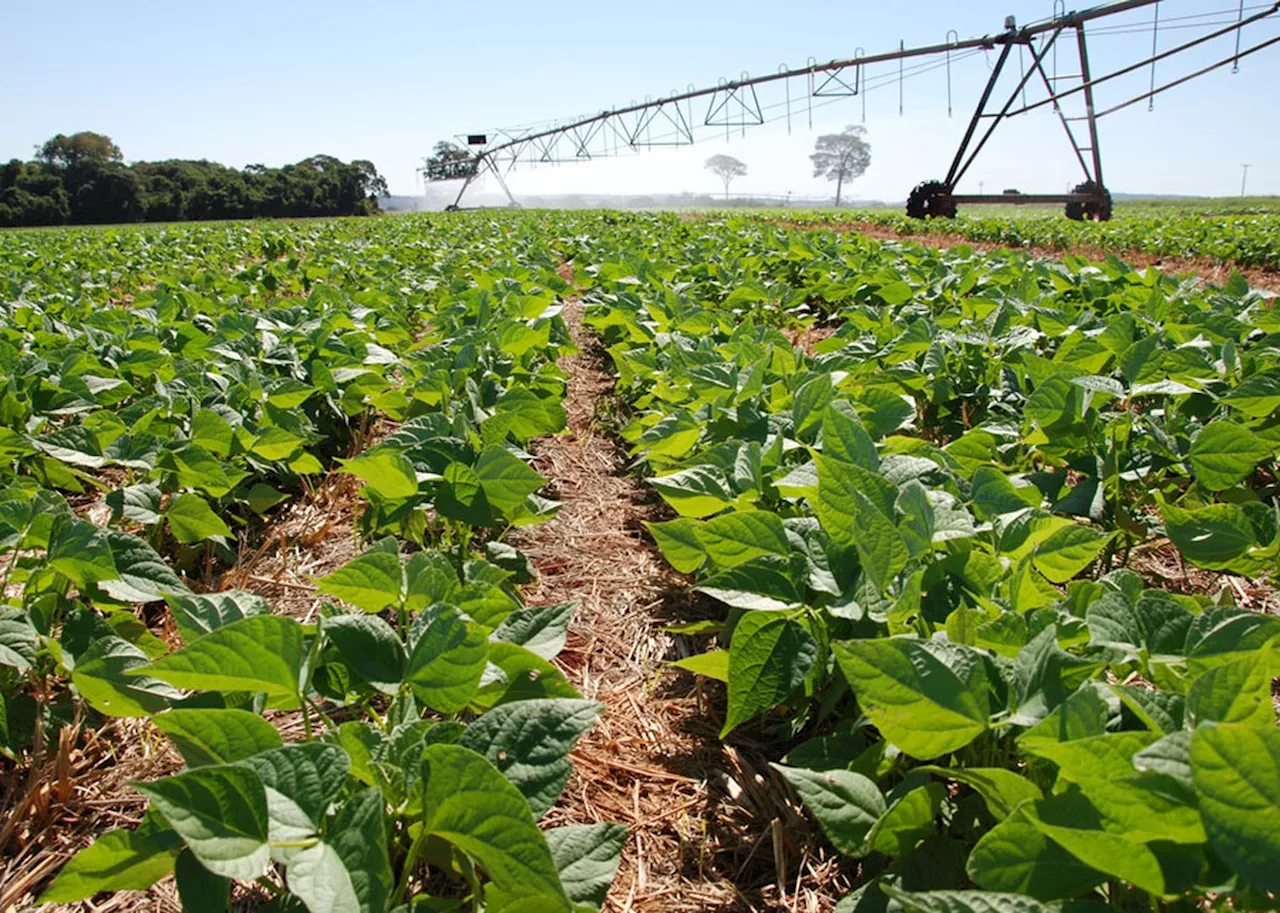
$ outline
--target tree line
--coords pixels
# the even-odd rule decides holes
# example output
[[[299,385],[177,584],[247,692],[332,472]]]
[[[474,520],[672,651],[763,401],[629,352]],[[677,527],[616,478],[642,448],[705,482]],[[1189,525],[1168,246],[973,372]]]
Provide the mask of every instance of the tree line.
[[[33,161],[12,160],[0,166],[0,227],[167,221],[363,215],[379,213],[378,196],[387,195],[387,184],[370,161],[356,160],[347,163],[323,154],[277,168],[251,164],[240,170],[205,160],[171,160],[125,164],[121,150],[109,137],[89,131],[66,136],[60,133],[40,146]]]

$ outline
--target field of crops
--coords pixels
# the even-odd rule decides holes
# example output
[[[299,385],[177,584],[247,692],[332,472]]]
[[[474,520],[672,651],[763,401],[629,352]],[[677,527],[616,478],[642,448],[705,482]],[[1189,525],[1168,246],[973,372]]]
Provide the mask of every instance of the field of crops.
[[[1280,741],[1273,682],[1280,673],[1278,453],[1280,446],[1280,322],[1270,297],[1237,277],[1220,289],[1107,263],[946,250],[774,226],[767,218],[529,212],[452,214],[388,219],[0,233],[0,528],[4,600],[0,619],[0,910],[91,901],[84,909],[305,910],[317,913],[739,909],[1016,913],[1101,910],[1269,910],[1280,900]],[[573,571],[529,555],[581,482],[538,459],[548,436],[583,437],[585,426],[616,439],[626,475],[655,496],[649,522],[633,532],[679,575],[661,618],[670,648],[635,703],[644,763],[600,760],[622,742],[581,668],[600,621],[571,604],[525,601],[538,579]],[[741,866],[661,861],[637,833],[640,803],[695,780],[643,718],[670,708],[678,686],[726,745],[765,757]],[[695,847],[728,820],[707,802],[668,826]],[[628,784],[585,805],[581,766],[626,772]],[[590,349],[615,382],[581,402],[578,350]],[[1280,266],[1274,221],[1251,255]],[[722,903],[688,900],[711,880],[730,885]],[[286,548],[304,572],[268,571]],[[780,822],[800,813],[814,826],[785,835]],[[602,812],[637,808],[625,826]]]
[[[1202,213],[1177,207],[1118,206],[1114,220],[1103,223],[1064,220],[1060,211],[1023,213],[1009,207],[969,207],[954,220],[911,220],[897,210],[871,209],[846,212],[826,211],[786,216],[804,225],[817,225],[853,222],[881,226],[905,236],[936,233],[954,234],[963,239],[1009,246],[1063,251],[1081,248],[1121,253],[1131,251],[1163,258],[1196,258],[1247,268],[1280,272],[1280,216],[1273,207],[1258,206],[1243,212],[1214,207]]]

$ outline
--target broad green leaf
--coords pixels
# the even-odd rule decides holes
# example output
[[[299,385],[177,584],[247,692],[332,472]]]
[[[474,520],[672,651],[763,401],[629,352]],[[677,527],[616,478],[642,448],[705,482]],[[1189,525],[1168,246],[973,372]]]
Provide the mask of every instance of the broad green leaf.
[[[816,463],[809,461],[791,469],[784,474],[780,473],[773,482],[782,498],[793,499],[808,498],[812,500],[818,496],[819,481]]]
[[[256,754],[240,762],[240,765],[253,770],[267,789],[269,806],[273,792],[290,800],[295,809],[303,815],[312,829],[318,829],[324,820],[327,809],[339,797],[350,767],[350,761],[344,750],[337,746],[310,741],[283,746]]]
[[[866,841],[870,849],[894,857],[904,856],[933,831],[940,806],[946,794],[946,789],[941,783],[931,782],[910,790],[893,800],[867,836]]]
[[[230,623],[245,618],[270,614],[270,605],[261,597],[244,591],[224,591],[219,593],[167,595],[165,597],[183,640],[188,643]]]
[[[1234,560],[1246,554],[1256,542],[1253,527],[1243,507],[1233,504],[1214,504],[1189,511],[1159,499],[1159,509],[1169,537],[1188,560],[1200,566],[1211,569],[1225,568]]]
[[[319,841],[291,853],[286,866],[286,883],[289,890],[312,913],[362,913],[367,907],[363,906],[355,886],[353,876],[336,850],[326,841]]]
[[[154,676],[135,674],[146,669],[150,658],[142,650],[118,637],[103,637],[93,642],[88,649],[77,658],[72,680],[80,694],[94,709],[108,716],[138,718],[147,717],[164,709],[183,696],[179,691]]]
[[[782,615],[770,613],[748,613],[741,618],[733,632],[729,653],[729,689],[727,714],[721,733],[722,738],[739,725],[786,701],[792,693],[802,686],[817,659],[817,644],[802,624]]]
[[[690,574],[702,567],[707,557],[697,534],[694,522],[684,517],[669,521],[644,524],[653,538],[664,558],[671,566],[681,573]]]
[[[232,763],[262,752],[280,747],[283,743],[278,731],[262,717],[245,710],[230,708],[176,708],[152,717],[151,722],[172,740],[190,768]]]
[[[316,581],[317,588],[322,592],[334,596],[368,612],[376,613],[401,601],[404,584],[404,572],[398,555],[376,551],[370,551],[355,558],[336,570]]]
[[[807,382],[796,392],[792,409],[795,437],[800,440],[812,441],[812,434],[823,421],[827,406],[836,396],[830,375],[821,374]]]
[[[966,746],[987,729],[988,695],[975,693],[946,665],[916,641],[895,638],[878,640],[856,640],[833,644],[833,651],[840,668],[858,699],[860,707],[888,740],[909,755],[924,760],[929,760]]]
[[[197,494],[188,493],[181,495],[172,502],[165,514],[174,537],[183,544],[191,544],[209,539],[230,538],[232,534],[228,526],[210,507],[207,501]]]
[[[1151,771],[1171,777],[1190,787],[1192,783],[1192,774],[1190,756],[1190,745],[1192,733],[1185,729],[1180,729],[1161,738],[1133,756],[1134,767],[1139,771]]]
[[[1193,616],[1181,603],[1154,593],[1146,593],[1133,604],[1121,593],[1109,592],[1091,604],[1086,611],[1086,619],[1092,644],[1126,652],[1131,658],[1136,658],[1141,650],[1151,656],[1181,654]]]
[[[406,589],[405,608],[412,612],[420,612],[430,605],[442,603],[456,604],[462,586],[455,563],[442,552],[429,550],[416,552],[410,557],[404,569],[404,576]]]
[[[988,809],[997,820],[1005,820],[1023,801],[1043,799],[1042,792],[1034,783],[1015,771],[996,767],[944,767],[925,765],[917,769],[968,785],[981,795]]]
[[[1214,492],[1233,487],[1251,473],[1257,464],[1271,456],[1274,449],[1246,427],[1229,421],[1215,421],[1205,426],[1193,442],[1186,458],[1198,482]]]
[[[638,438],[637,447],[644,449],[650,457],[664,457],[679,458],[685,456],[693,447],[701,435],[702,427],[694,417],[686,411],[681,410],[665,416],[649,428]]]
[[[910,552],[893,521],[892,497],[896,495],[889,483],[856,465],[841,463],[818,457],[819,490],[816,510],[823,528],[838,545],[856,547],[864,571],[881,591],[910,561]],[[891,496],[887,506],[883,501],[886,493]]]
[[[110,580],[118,576],[107,534],[91,523],[77,519],[63,521],[55,527],[48,549],[47,563],[50,568],[68,578],[79,587],[85,588],[100,581]]]
[[[885,387],[868,387],[863,390],[858,399],[859,410],[866,430],[873,439],[877,440],[909,426],[916,413],[916,404],[910,397]]]
[[[1033,560],[1034,565],[1049,581],[1060,584],[1066,583],[1090,565],[1110,540],[1110,536],[1101,534],[1083,525],[1073,524],[1052,534],[1035,549]]]
[[[971,496],[975,512],[980,518],[987,519],[1041,505],[1041,492],[1033,485],[1015,486],[1006,475],[993,467],[981,466],[973,473]]]
[[[705,578],[695,589],[735,608],[766,611],[793,608],[804,603],[803,574],[797,574],[795,565],[790,561],[774,556],[764,556]]]
[[[416,695],[429,707],[441,712],[451,713],[463,709],[476,693],[487,662],[488,646],[484,631],[473,622],[467,621],[455,607],[437,605],[415,621],[416,640],[409,656],[404,680],[412,686]]]
[[[404,679],[407,659],[404,648],[399,637],[387,622],[375,615],[340,615],[327,618],[322,622],[322,632],[337,649],[348,669],[363,681],[388,694],[396,693]]]
[[[1177,783],[1158,774],[1138,772],[1134,766],[1134,756],[1158,740],[1151,732],[1121,732],[1091,736],[1058,743],[1039,741],[1032,745],[1022,742],[1021,747],[1058,764],[1060,782],[1076,783],[1100,813],[1133,840],[1163,840],[1192,844],[1204,841],[1204,831],[1192,797],[1177,789]]]
[[[551,661],[564,649],[568,629],[576,604],[571,602],[561,604],[533,607],[523,607],[515,610],[493,631],[492,638],[520,645],[546,660]]]
[[[980,838],[971,851],[966,864],[967,873],[979,887],[989,891],[1024,894],[1040,900],[1052,900],[1080,895],[1105,880],[1105,876],[1079,860],[1043,834],[1031,822],[1024,806],[1015,809],[1007,818]]]
[[[1182,729],[1185,712],[1185,700],[1182,695],[1159,691],[1153,691],[1137,686],[1112,685],[1112,689],[1121,699],[1127,709],[1152,731],[1158,733],[1170,733]]]
[[[287,699],[296,708],[304,648],[302,627],[294,620],[279,616],[254,616],[233,622],[204,636],[178,651],[137,670],[139,674],[147,675],[181,688],[193,690],[265,692],[270,698]]]
[[[1082,416],[1083,391],[1062,375],[1049,377],[1039,384],[1025,402],[1023,414],[1046,432],[1068,427]]]
[[[300,406],[316,392],[315,388],[293,378],[285,378],[273,384],[268,388],[266,399],[271,405],[281,409],[294,409]]]
[[[173,871],[176,856],[182,845],[182,839],[153,811],[147,814],[136,830],[120,829],[107,832],[73,857],[62,869],[53,883],[38,899],[38,903],[70,903],[86,900],[100,892],[145,890]]]
[[[830,460],[858,465],[874,472],[879,466],[879,456],[874,443],[856,415],[846,402],[840,401],[828,405],[822,422],[822,454]]]
[[[279,491],[266,483],[259,482],[250,487],[245,498],[251,510],[258,514],[264,514],[273,507],[289,499],[289,496]]]
[[[190,444],[180,449],[167,454],[177,475],[178,487],[198,489],[215,498],[220,498],[230,493],[233,486],[221,462],[207,450],[197,444]]]
[[[577,699],[582,697],[556,666],[520,646],[500,641],[494,641],[488,644],[488,661],[501,675],[491,678],[487,673],[471,703],[473,709],[483,712],[501,704],[517,701],[542,699],[556,697]]]
[[[231,882],[225,877],[215,874],[201,864],[190,849],[184,849],[177,857],[174,874],[176,885],[184,913],[223,913],[230,908],[231,896]]]
[[[173,594],[188,594],[189,589],[162,557],[143,539],[123,532],[109,531],[105,535],[111,550],[117,574],[114,579],[100,581],[97,586],[116,601],[145,603],[154,602]]]
[[[578,738],[593,725],[603,707],[596,702],[568,699],[519,701],[503,704],[485,713],[467,727],[458,744],[485,756],[526,798],[535,817],[542,817],[558,800],[572,770],[569,754]]]
[[[1058,644],[1056,626],[1049,626],[1024,646],[1015,658],[1012,669],[1013,677],[1010,700],[1014,712],[1010,719],[1016,725],[1031,726],[1057,719],[1051,731],[1045,734],[1055,741],[1076,736],[1074,731],[1093,716],[1106,715],[1106,702],[1097,693],[1080,691],[1080,685],[1106,664],[1100,659],[1088,659],[1065,652]],[[1061,713],[1058,708],[1065,702],[1075,702]],[[1084,725],[1086,733],[1093,734],[1092,725]]]
[[[1265,891],[1280,892],[1280,871],[1275,863],[1280,857],[1280,739],[1280,731],[1273,727],[1251,727],[1235,724],[1206,723],[1197,727],[1191,741],[1192,778],[1208,838],[1214,849],[1234,870]]]
[[[497,413],[504,421],[509,422],[509,433],[519,441],[525,442],[535,437],[550,435],[564,429],[566,418],[564,408],[560,403],[548,398],[542,399],[527,388],[516,386],[505,392],[496,405]]]
[[[1275,645],[1270,644],[1266,647],[1233,662],[1223,663],[1208,670],[1194,680],[1187,694],[1186,710],[1188,718],[1188,725],[1193,727],[1203,722],[1237,723],[1263,727],[1276,725],[1276,709],[1273,702],[1272,681],[1280,671],[1280,662],[1277,662]]]
[[[191,420],[191,441],[201,446],[211,453],[222,458],[229,457],[234,437],[234,429],[222,415],[210,409],[203,408],[196,411]]]
[[[1078,859],[1096,870],[1131,883],[1151,894],[1159,896],[1165,892],[1165,882],[1157,857],[1147,845],[1128,839],[1125,835],[1107,830],[1097,812],[1077,790],[1036,802],[1027,808],[1026,817],[1037,829]]]
[[[671,662],[667,665],[726,683],[729,681],[730,655],[728,650],[712,650],[705,653],[695,655]]]
[[[837,850],[847,855],[858,857],[866,854],[865,839],[887,808],[884,797],[873,781],[860,774],[845,770],[814,771],[788,767],[776,763],[771,765],[786,778]]]
[[[267,841],[267,801],[262,783],[253,771],[231,766],[198,768],[146,783],[134,783],[135,788],[147,796],[205,868],[216,874],[235,879],[252,880],[264,874],[269,856]]]
[[[38,635],[25,611],[14,608],[0,608],[0,665],[8,666],[22,673],[31,668],[37,661],[38,645]]]
[[[782,522],[777,515],[767,511],[747,510],[727,513],[695,525],[695,533],[702,549],[715,565],[721,568],[732,568],[758,557],[789,554],[790,548]]]
[[[469,465],[454,461],[444,468],[441,488],[437,491],[433,507],[439,515],[477,527],[485,527],[493,522],[493,512],[477,474]]]
[[[621,852],[627,837],[627,828],[618,824],[603,823],[590,825],[574,825],[551,828],[543,833],[546,839],[565,891],[573,903],[601,908],[618,869]]]
[[[253,442],[250,449],[255,455],[272,462],[288,461],[298,456],[301,452],[305,443],[304,439],[282,428],[270,427],[262,431]]]
[[[721,471],[711,466],[695,466],[678,472],[648,479],[650,483],[681,517],[703,518],[719,512],[732,504],[735,498],[730,485]]]
[[[150,483],[129,486],[110,492],[105,496],[104,501],[112,510],[112,519],[117,522],[122,519],[147,526],[154,525],[160,521],[162,492],[158,486]]]
[[[369,487],[388,500],[397,501],[418,495],[419,485],[413,463],[403,454],[396,450],[383,448],[367,452],[344,463],[340,471],[352,474],[363,480]]]
[[[912,893],[890,885],[883,885],[881,889],[893,900],[904,913],[1058,913],[1059,908],[1020,894],[973,891],[951,891],[941,890]]]
[[[797,767],[815,771],[823,771],[837,769],[852,769],[853,762],[867,750],[867,741],[860,735],[835,734],[826,736],[819,736],[800,743],[783,757],[782,763],[790,767]],[[872,749],[872,754],[879,754],[878,749]]]
[[[1249,377],[1222,399],[1231,406],[1252,418],[1265,418],[1280,407],[1280,373],[1270,372]]]
[[[385,913],[393,886],[393,877],[387,852],[388,838],[384,812],[384,799],[378,788],[370,788],[353,794],[339,810],[328,832],[327,841],[345,866],[360,904],[359,913]]]
[[[474,467],[476,475],[489,503],[500,511],[505,518],[512,518],[528,497],[543,485],[544,479],[534,470],[503,447],[491,446],[482,453]]]
[[[425,791],[422,806],[427,812],[423,824],[427,832],[450,843],[481,864],[490,880],[485,892],[489,913],[569,913],[571,907],[550,851],[522,794],[481,755],[460,746],[432,745],[425,749],[422,757]]]
[[[1018,712],[1010,718],[1017,724],[1028,725],[1035,722],[1016,739],[1021,750],[1034,753],[1042,746],[1078,740],[1106,733],[1113,720],[1120,715],[1119,703],[1111,692],[1099,683],[1091,681],[1085,683],[1056,703],[1048,714],[1038,721],[1028,711],[1028,705],[1020,705]],[[1042,700],[1050,700],[1056,689],[1046,687],[1045,691],[1033,698],[1030,706],[1038,710],[1043,708],[1035,706]]]

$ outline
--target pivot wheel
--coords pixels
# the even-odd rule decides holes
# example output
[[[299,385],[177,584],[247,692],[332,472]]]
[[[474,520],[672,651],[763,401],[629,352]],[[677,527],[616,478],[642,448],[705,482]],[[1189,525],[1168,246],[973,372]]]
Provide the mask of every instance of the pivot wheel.
[[[919,219],[942,218],[955,218],[957,211],[956,205],[949,189],[941,181],[927,181],[919,184],[911,192],[907,201],[906,213],[909,218]]]
[[[1112,199],[1110,193],[1091,180],[1080,184],[1073,188],[1073,193],[1082,194],[1098,194],[1101,198],[1085,202],[1072,201],[1065,204],[1065,213],[1067,218],[1077,221],[1109,221],[1112,216]]]

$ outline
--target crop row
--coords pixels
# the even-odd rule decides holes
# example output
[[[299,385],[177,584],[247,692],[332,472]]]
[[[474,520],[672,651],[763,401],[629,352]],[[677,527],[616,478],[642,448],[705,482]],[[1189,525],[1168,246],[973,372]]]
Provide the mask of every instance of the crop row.
[[[1273,575],[1280,552],[1275,483],[1280,375],[1271,302],[1239,283],[1211,292],[1111,262],[1100,268],[876,243],[857,237],[778,230],[749,217],[679,225],[652,219],[578,245],[594,276],[585,321],[604,337],[632,416],[621,432],[675,518],[649,527],[666,560],[723,610],[722,621],[679,629],[713,637],[719,645],[676,665],[727,684],[723,738],[744,726],[777,748],[777,769],[859,875],[860,887],[839,910],[1048,910],[1088,902],[1112,909],[1194,909],[1208,900],[1231,909],[1271,909],[1279,887],[1280,737],[1272,697],[1280,619],[1234,605],[1231,589],[1197,588],[1142,569],[1138,552],[1162,548],[1210,574]]]
[[[140,826],[106,832],[65,866],[40,900],[74,902],[103,892],[145,889],[173,873],[185,909],[226,910],[236,883],[274,894],[273,909],[373,913],[396,909],[564,910],[598,908],[611,880],[625,831],[611,824],[538,829],[570,776],[569,750],[602,709],[581,696],[552,662],[563,645],[574,606],[525,606],[518,593],[531,568],[501,534],[555,516],[522,445],[564,427],[563,380],[554,360],[572,346],[558,306],[565,284],[545,233],[533,219],[401,223],[378,222],[22,233],[0,235],[0,532],[6,600],[0,611],[0,751],[20,767],[74,730],[118,718],[146,719],[170,740],[185,765],[173,775],[135,784],[149,804]],[[209,585],[265,536],[270,522],[328,471],[353,475],[361,481],[360,555],[315,581],[324,602],[305,620],[275,613],[259,595]],[[277,724],[300,721],[306,737],[284,743]]]

